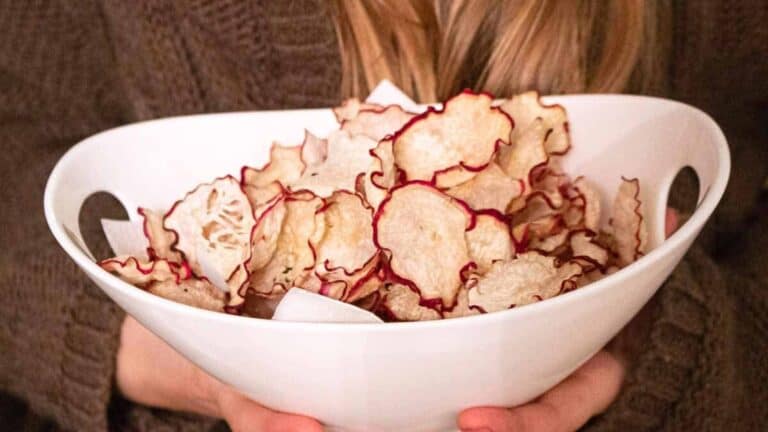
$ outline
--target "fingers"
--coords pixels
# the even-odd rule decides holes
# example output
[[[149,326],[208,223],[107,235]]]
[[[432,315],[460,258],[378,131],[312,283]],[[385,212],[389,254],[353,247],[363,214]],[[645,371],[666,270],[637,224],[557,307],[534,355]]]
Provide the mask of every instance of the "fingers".
[[[489,430],[494,432],[513,431],[533,431],[538,432],[573,431],[584,425],[591,417],[605,410],[618,395],[624,376],[624,368],[611,354],[601,351],[564,381],[534,402],[510,410],[499,408],[476,408],[465,411],[460,415],[458,423],[461,430]]]
[[[219,404],[221,415],[228,423],[233,432],[259,432],[263,431],[278,432],[323,432],[322,426],[315,420],[301,416],[276,412],[259,405],[243,396],[231,390],[225,390],[219,397]]]
[[[665,237],[669,237],[677,230],[679,223],[679,215],[676,209],[672,208],[667,208],[665,215]]]

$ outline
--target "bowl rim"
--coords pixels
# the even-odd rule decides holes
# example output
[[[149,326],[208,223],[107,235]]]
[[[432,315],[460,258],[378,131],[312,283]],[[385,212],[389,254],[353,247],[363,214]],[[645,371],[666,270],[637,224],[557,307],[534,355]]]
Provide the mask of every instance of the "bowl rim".
[[[604,278],[580,288],[543,301],[508,310],[459,318],[425,321],[373,323],[295,322],[257,318],[205,310],[163,298],[138,288],[106,272],[86,255],[65,232],[64,226],[59,223],[54,210],[55,189],[67,164],[89,145],[99,139],[116,131],[176,120],[207,119],[227,116],[293,112],[328,113],[329,108],[259,111],[242,111],[167,117],[133,123],[109,129],[87,137],[71,147],[57,162],[47,180],[44,195],[44,213],[49,228],[59,244],[71,258],[86,272],[108,285],[122,292],[135,301],[176,314],[196,316],[203,319],[262,328],[301,329],[312,332],[354,332],[382,333],[436,329],[449,329],[455,326],[482,325],[500,322],[514,316],[522,319],[531,314],[536,314],[568,303],[577,302],[584,297],[597,296],[610,285],[620,284],[662,260],[665,256],[695,235],[712,214],[724,193],[729,179],[731,167],[730,153],[726,138],[721,129],[711,116],[696,107],[670,99],[639,95],[607,94],[542,95],[542,100],[547,103],[558,103],[585,99],[624,100],[634,103],[662,103],[685,109],[702,118],[701,127],[706,128],[715,138],[713,143],[717,157],[716,176],[691,217],[674,233],[658,246],[631,264]]]

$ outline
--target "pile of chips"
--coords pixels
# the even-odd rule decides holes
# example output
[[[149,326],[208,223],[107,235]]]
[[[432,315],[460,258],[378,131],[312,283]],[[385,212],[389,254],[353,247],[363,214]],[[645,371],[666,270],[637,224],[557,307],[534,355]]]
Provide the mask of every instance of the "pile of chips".
[[[559,160],[571,147],[566,112],[560,105],[544,105],[533,91],[496,104],[490,95],[466,91],[421,114],[407,112],[397,105],[381,106],[350,100],[334,110],[341,127],[323,139],[307,132],[301,146],[272,145],[270,162],[262,168],[244,167],[239,179],[228,175],[197,187],[165,212],[141,208],[148,245],[148,260],[122,256],[100,262],[104,269],[149,292],[193,306],[230,313],[267,317],[290,287],[298,287],[369,310],[389,321],[433,320],[499,311],[544,300],[590,283],[640,258],[647,243],[637,180],[623,179],[614,199],[608,225],[601,226],[601,202],[598,194],[583,177],[572,179],[561,170]]]

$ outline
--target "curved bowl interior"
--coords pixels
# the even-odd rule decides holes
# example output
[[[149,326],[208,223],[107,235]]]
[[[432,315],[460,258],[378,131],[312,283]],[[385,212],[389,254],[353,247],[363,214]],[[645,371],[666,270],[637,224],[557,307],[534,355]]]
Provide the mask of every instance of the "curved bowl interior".
[[[76,225],[81,203],[95,191],[111,191],[125,206],[133,219],[138,205],[162,210],[197,184],[225,174],[239,175],[240,166],[266,163],[270,142],[300,143],[304,127],[321,136],[338,127],[330,110],[311,110],[203,115],[151,121],[110,130],[84,140],[62,158],[50,176],[45,193],[45,214],[55,238],[92,280],[129,313],[206,371],[267,406],[284,411],[304,413],[343,430],[445,430],[453,427],[456,414],[463,408],[480,405],[510,406],[530,400],[565,377],[598,350],[632,318],[679,262],[722,196],[731,167],[726,141],[716,124],[702,112],[680,103],[647,97],[588,95],[546,98],[568,108],[574,147],[563,161],[568,173],[588,176],[607,198],[613,195],[621,177],[639,177],[654,249],[634,264],[592,285],[546,301],[500,313],[446,321],[376,325],[287,323],[239,317],[199,310],[148,294],[104,272],[89,258]],[[670,239],[662,242],[663,212],[669,187],[678,170],[687,165],[696,169],[701,187],[698,210]]]

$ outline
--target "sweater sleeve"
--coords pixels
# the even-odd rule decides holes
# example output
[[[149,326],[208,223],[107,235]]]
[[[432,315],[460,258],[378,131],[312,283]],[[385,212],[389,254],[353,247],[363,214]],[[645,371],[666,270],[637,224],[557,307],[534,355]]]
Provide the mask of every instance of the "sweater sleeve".
[[[115,363],[123,312],[93,285],[61,249],[49,233],[42,213],[42,201],[45,182],[55,163],[67,148],[87,135],[123,123],[128,118],[120,89],[115,78],[111,49],[98,2],[81,2],[74,8],[70,2],[54,0],[33,5],[0,0],[0,107],[0,246],[0,391],[21,399],[32,413],[26,418],[41,417],[54,422],[59,429],[83,431],[130,430],[136,431],[155,430],[208,430],[212,421],[151,409],[122,401],[116,394],[114,386]],[[94,254],[107,254],[103,243]]]

